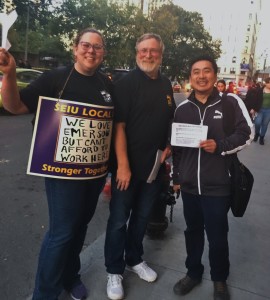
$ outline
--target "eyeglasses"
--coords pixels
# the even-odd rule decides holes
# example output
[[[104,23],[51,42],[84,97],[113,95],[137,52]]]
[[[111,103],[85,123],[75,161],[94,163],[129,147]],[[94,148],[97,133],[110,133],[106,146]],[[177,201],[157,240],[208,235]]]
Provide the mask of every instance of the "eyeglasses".
[[[138,49],[137,52],[141,55],[147,55],[149,52],[151,56],[152,54],[153,56],[158,55],[161,53],[160,49],[150,48],[152,49],[143,48],[142,49]]]
[[[104,46],[99,44],[92,44],[88,42],[87,42],[82,41],[78,43],[82,46],[81,47],[84,51],[88,51],[91,47],[94,51],[98,52],[101,52],[104,48]]]

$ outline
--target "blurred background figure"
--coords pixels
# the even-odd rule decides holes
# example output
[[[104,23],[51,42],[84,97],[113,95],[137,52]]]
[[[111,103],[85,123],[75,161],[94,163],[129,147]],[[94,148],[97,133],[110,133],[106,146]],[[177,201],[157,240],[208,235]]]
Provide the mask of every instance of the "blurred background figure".
[[[236,90],[237,95],[244,101],[245,101],[248,89],[248,86],[245,85],[241,82],[239,82],[237,87]]]
[[[216,86],[219,92],[222,93],[226,92],[226,82],[222,79],[220,80],[218,80]]]
[[[23,60],[21,59],[19,59],[17,65],[19,68],[25,68],[25,64]]]
[[[254,93],[250,95],[249,96],[247,100],[250,114],[253,116],[255,125],[255,135],[254,139],[255,143],[259,138],[259,141],[260,145],[264,145],[264,139],[270,120],[270,77],[269,77],[265,79],[265,85],[264,87],[255,89]]]
[[[226,93],[234,93],[235,90],[235,86],[233,82],[231,80],[229,83],[228,89],[227,87]]]
[[[25,68],[31,69],[32,67],[29,61],[27,60],[23,63],[25,64]]]
[[[256,83],[256,81],[253,81],[252,85],[250,85],[244,102],[252,120],[253,122],[255,118],[256,114],[253,110],[252,112],[253,107],[256,107],[256,94],[261,87],[260,82]]]

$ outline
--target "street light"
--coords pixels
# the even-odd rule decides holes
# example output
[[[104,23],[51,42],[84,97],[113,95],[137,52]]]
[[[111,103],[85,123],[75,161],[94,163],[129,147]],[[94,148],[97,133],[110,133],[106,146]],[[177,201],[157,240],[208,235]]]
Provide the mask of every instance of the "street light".
[[[144,7],[144,0],[141,0],[141,11],[143,11]]]
[[[30,3],[28,3],[27,10],[27,14],[26,27],[26,31],[25,46],[25,51],[24,60],[27,61],[28,59],[28,42],[29,26],[29,19],[30,7]]]
[[[266,64],[268,56],[268,48],[266,48],[261,55],[261,58],[265,59],[263,61],[263,67],[262,71],[263,70],[262,80],[263,82],[265,78]]]
[[[264,64],[263,71],[264,69],[263,77],[263,81],[264,81],[266,73],[265,74],[266,70],[266,63],[268,55],[267,52],[264,59]]]
[[[30,12],[30,8],[31,2],[36,5],[40,4],[41,1],[39,0],[31,0],[28,2],[27,9],[27,13],[26,26],[26,30],[25,45],[25,49],[24,60],[27,61],[28,59],[28,43],[29,27]]]

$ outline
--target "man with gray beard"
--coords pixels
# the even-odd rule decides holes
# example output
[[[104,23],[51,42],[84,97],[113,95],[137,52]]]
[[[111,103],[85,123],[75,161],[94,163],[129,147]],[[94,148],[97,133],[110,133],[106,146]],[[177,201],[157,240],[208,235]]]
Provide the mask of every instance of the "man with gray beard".
[[[171,122],[175,108],[172,87],[169,79],[160,73],[160,67],[164,50],[164,45],[159,35],[151,33],[146,33],[138,39],[136,45],[136,57],[137,67],[116,83],[115,90],[115,102],[114,155],[112,162],[112,198],[110,204],[110,214],[107,226],[105,245],[105,263],[108,273],[107,294],[110,299],[123,299],[124,295],[122,283],[122,275],[127,265],[130,271],[137,273],[140,278],[151,283],[156,280],[157,274],[142,260],[143,250],[143,239],[153,204],[160,194],[161,181],[163,172],[161,167],[156,177],[152,176],[153,166],[162,164],[171,153],[170,146],[168,140]]]

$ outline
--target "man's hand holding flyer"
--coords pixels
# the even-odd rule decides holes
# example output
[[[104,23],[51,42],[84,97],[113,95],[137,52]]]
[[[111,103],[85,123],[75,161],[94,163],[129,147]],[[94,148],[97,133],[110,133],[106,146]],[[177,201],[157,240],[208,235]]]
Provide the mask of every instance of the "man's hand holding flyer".
[[[184,123],[172,123],[172,128],[171,145],[175,146],[188,147],[199,148],[200,144],[200,142],[207,139],[208,127],[209,126],[201,125],[196,125]]]

